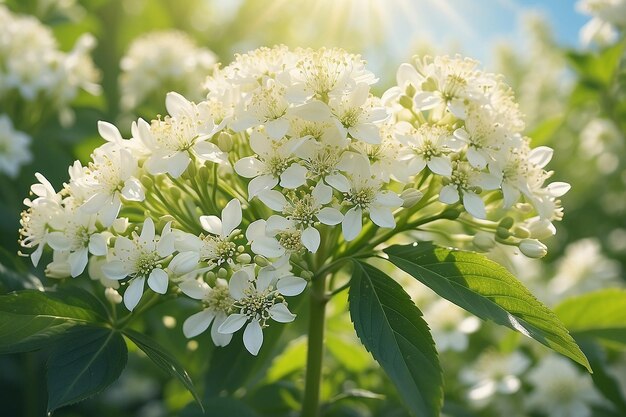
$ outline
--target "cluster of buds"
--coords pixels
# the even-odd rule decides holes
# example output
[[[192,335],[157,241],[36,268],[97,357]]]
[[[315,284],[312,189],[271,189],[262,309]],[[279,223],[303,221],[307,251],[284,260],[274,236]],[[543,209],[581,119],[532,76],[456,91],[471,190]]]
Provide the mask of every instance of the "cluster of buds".
[[[568,189],[564,183],[543,184],[550,174],[543,170],[552,155],[548,148],[531,149],[521,132],[523,125],[509,89],[496,76],[479,71],[474,61],[444,57],[403,64],[398,71],[398,85],[378,98],[369,89],[377,81],[360,57],[337,49],[290,49],[265,47],[236,57],[233,63],[214,72],[205,82],[206,100],[195,103],[174,92],[166,96],[167,115],[148,122],[140,119],[132,124],[132,137],[124,140],[115,126],[101,121],[98,128],[106,143],[95,150],[87,167],[77,162],[69,168],[70,179],[58,193],[41,174],[22,217],[22,245],[32,251],[33,262],[38,263],[45,245],[53,249],[53,258],[46,271],[53,277],[80,276],[88,266],[91,277],[125,287],[122,301],[133,311],[147,290],[156,293],[179,292],[202,302],[203,309],[186,320],[182,329],[190,338],[210,328],[215,345],[229,344],[232,334],[242,328],[245,347],[255,355],[263,343],[263,329],[272,323],[294,321],[287,299],[304,291],[309,280],[338,258],[368,253],[397,233],[408,232],[427,226],[445,231],[437,221],[453,219],[504,244],[516,245],[529,256],[540,255],[532,246],[554,229],[551,222],[560,218],[561,210],[557,197]]]

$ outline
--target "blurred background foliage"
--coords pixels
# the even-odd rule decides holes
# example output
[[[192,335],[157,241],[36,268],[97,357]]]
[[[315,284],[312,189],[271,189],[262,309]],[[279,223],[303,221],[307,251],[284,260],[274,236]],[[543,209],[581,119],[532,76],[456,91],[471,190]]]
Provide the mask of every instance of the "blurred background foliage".
[[[553,357],[544,349],[494,325],[469,322],[465,313],[399,276],[432,327],[441,355],[446,385],[445,416],[626,416],[626,379],[624,277],[626,262],[626,79],[623,30],[611,42],[584,47],[563,46],[548,20],[539,13],[526,13],[523,18],[523,43],[499,42],[489,53],[487,70],[502,73],[516,94],[527,121],[527,134],[533,138],[533,146],[546,145],[556,149],[551,166],[557,180],[572,183],[572,190],[562,199],[566,214],[545,260],[531,261],[498,247],[490,255],[507,265],[541,300],[553,307],[574,296],[577,304],[594,308],[598,318],[613,299],[622,340],[580,340],[596,371],[593,378],[565,360]],[[406,21],[393,30],[394,17],[431,2],[403,2],[321,0],[317,1],[119,0],[4,0],[10,11],[34,16],[50,28],[62,51],[69,51],[83,33],[93,34],[97,43],[91,55],[99,73],[100,95],[81,90],[71,103],[74,123],[66,124],[52,108],[39,109],[43,116],[35,124],[28,121],[26,110],[9,110],[4,96],[0,113],[12,113],[14,126],[32,136],[32,159],[15,179],[0,173],[0,292],[58,285],[58,281],[47,279],[16,252],[20,210],[35,172],[43,172],[58,189],[74,158],[86,162],[92,149],[103,141],[97,134],[97,120],[115,122],[127,138],[131,120],[163,114],[165,92],[175,89],[192,98],[203,90],[188,83],[217,62],[228,63],[233,55],[259,46],[283,43],[292,46],[339,46],[364,55],[381,79],[376,88],[380,93],[392,84],[397,66],[415,54],[470,53],[451,40],[444,45],[419,36],[401,36]],[[304,298],[295,307],[300,319],[292,327],[271,327],[258,360],[245,353],[238,339],[225,349],[215,349],[206,334],[191,340],[184,339],[180,325],[197,307],[177,301],[165,303],[136,322],[134,327],[152,336],[180,360],[196,384],[209,416],[297,416],[302,395],[306,344],[307,307]],[[330,305],[322,395],[325,416],[408,416],[392,386],[358,341],[346,310],[346,297],[339,296]],[[183,386],[159,370],[131,344],[127,368],[113,386],[94,398],[56,411],[57,416],[201,416],[201,411]],[[0,413],[4,416],[38,416],[44,413],[46,401],[46,353],[32,353],[0,356]],[[166,72],[167,61],[147,62],[161,52],[137,43],[134,59],[124,58],[135,40],[151,32],[178,30],[172,44],[182,55],[171,58],[172,68],[185,67],[187,72],[172,74],[152,86],[147,80]],[[582,294],[601,291],[617,287],[597,304]],[[124,82],[123,68],[139,68],[140,78]],[[70,280],[62,285],[101,288],[88,280]],[[567,304],[560,309],[563,321],[568,317]],[[549,382],[541,375],[557,375]]]

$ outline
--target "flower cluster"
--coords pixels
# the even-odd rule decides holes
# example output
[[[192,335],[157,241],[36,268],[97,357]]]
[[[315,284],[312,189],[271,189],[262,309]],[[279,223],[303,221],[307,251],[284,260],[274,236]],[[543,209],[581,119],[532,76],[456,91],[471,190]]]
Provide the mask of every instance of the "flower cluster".
[[[59,109],[62,122],[71,122],[72,114],[69,110],[69,104],[77,95],[81,88],[92,94],[99,94],[100,88],[97,83],[99,75],[88,53],[95,47],[95,39],[87,34],[80,37],[71,51],[67,53],[59,50],[57,43],[50,30],[33,17],[13,14],[4,6],[0,5],[0,95],[7,108],[13,108],[14,104],[5,100],[15,100],[17,95],[19,100],[39,106],[37,112],[42,112],[50,108]],[[24,113],[35,112],[33,108]]]
[[[546,147],[531,149],[511,93],[498,77],[478,70],[475,61],[445,57],[421,60],[400,66],[397,85],[379,98],[369,90],[376,79],[359,56],[336,49],[312,49],[262,48],[237,57],[230,65],[216,70],[205,82],[206,99],[195,104],[174,92],[166,97],[168,115],[148,122],[140,119],[132,124],[132,137],[124,140],[115,126],[101,121],[98,128],[106,143],[95,150],[87,167],[77,162],[69,169],[70,179],[59,193],[39,174],[22,219],[22,245],[32,250],[33,262],[38,263],[45,245],[53,249],[53,261],[47,268],[51,277],[79,276],[89,264],[90,275],[120,282],[125,288],[123,301],[130,311],[139,304],[147,287],[154,293],[178,292],[201,301],[204,309],[186,320],[182,329],[190,338],[210,328],[213,340],[219,346],[229,343],[232,334],[242,328],[244,344],[255,355],[263,342],[263,329],[273,321],[283,323],[295,320],[285,297],[300,295],[312,275],[321,273],[335,258],[370,251],[396,233],[414,231],[432,221],[455,219],[471,233],[482,232],[481,247],[498,242],[516,246],[532,258],[545,255],[545,247],[537,239],[553,234],[552,221],[562,217],[558,197],[568,190],[567,183],[543,184],[550,174],[544,170],[553,153]]]
[[[580,31],[580,38],[583,45],[588,45],[593,42],[603,45],[613,43],[617,38],[620,32],[626,28],[626,1],[622,0],[579,0],[576,6],[578,11],[592,17],[590,21],[586,23]]]
[[[130,111],[142,104],[147,98],[157,94],[165,94],[168,90],[162,90],[166,88],[175,90],[192,100],[203,99],[200,86],[216,62],[216,56],[209,50],[197,46],[193,39],[183,32],[171,30],[169,31],[151,32],[136,39],[132,42],[126,54],[122,59],[120,65],[122,71],[120,77],[121,105],[123,110]]]
[[[7,175],[14,178],[19,174],[21,166],[28,163],[32,160],[32,156],[29,147],[31,141],[31,137],[25,133],[14,129],[12,121],[7,115],[0,114],[0,173]]]

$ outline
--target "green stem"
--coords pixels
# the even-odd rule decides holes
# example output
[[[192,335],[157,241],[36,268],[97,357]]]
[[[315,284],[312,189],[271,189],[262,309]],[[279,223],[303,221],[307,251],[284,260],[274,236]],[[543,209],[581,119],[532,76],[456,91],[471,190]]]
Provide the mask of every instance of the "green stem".
[[[319,417],[319,403],[324,341],[324,332],[325,310],[326,304],[328,300],[325,293],[326,275],[316,276],[312,282],[310,301],[310,312],[308,338],[307,363],[303,407],[301,417]]]

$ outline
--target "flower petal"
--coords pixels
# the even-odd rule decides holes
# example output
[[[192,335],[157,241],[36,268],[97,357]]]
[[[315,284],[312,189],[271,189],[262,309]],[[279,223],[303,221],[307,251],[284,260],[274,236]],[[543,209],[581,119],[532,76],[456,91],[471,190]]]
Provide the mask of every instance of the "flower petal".
[[[244,331],[243,338],[244,345],[251,354],[255,356],[257,355],[262,345],[263,341],[263,334],[262,329],[258,320],[254,319],[246,326]]]
[[[222,224],[221,237],[224,238],[228,237],[233,231],[242,221],[242,213],[241,204],[238,199],[232,199],[224,208],[222,211]]]
[[[145,278],[139,277],[131,280],[129,285],[124,294],[124,303],[127,309],[131,311],[136,307],[140,300],[142,296],[145,282]]]
[[[313,227],[309,227],[303,231],[301,235],[301,239],[304,246],[312,253],[316,253],[319,247],[321,239],[319,231]]]
[[[377,225],[384,228],[395,228],[395,220],[392,211],[388,207],[372,206],[370,209],[370,217],[372,221]]]
[[[260,175],[250,181],[248,185],[248,199],[250,200],[256,196],[260,193],[265,190],[270,190],[278,184],[278,178],[271,175]]]
[[[298,295],[303,292],[307,285],[307,281],[302,278],[293,276],[288,276],[282,278],[278,280],[277,284],[277,288],[279,292],[283,295],[288,296],[294,296]]]
[[[343,214],[338,210],[334,208],[330,207],[324,207],[318,212],[316,216],[319,221],[324,224],[329,225],[335,225],[340,223],[343,219]]]
[[[282,212],[287,203],[285,196],[280,192],[276,190],[265,190],[258,194],[259,199],[268,207],[272,210]]]
[[[159,268],[154,268],[151,272],[148,279],[148,284],[151,289],[157,293],[161,294],[165,294],[167,292],[168,282],[168,275],[163,269]]]
[[[218,217],[214,215],[208,216],[202,216],[199,218],[202,228],[206,231],[212,234],[220,236],[222,235],[223,226],[222,224],[222,220]]]
[[[453,204],[459,201],[459,194],[456,186],[450,185],[446,185],[441,189],[439,197],[440,201],[446,204]]]
[[[353,207],[346,213],[342,222],[342,230],[345,240],[348,241],[354,240],[360,233],[362,228],[362,209],[355,207]]]
[[[250,287],[249,277],[248,273],[244,270],[239,270],[233,274],[229,282],[229,291],[231,295],[235,300],[239,300],[245,297],[244,291]]]
[[[278,303],[271,306],[268,310],[268,314],[269,312],[271,318],[276,321],[281,323],[285,323],[292,322],[296,316],[288,310],[287,306],[283,303]]]
[[[233,314],[229,315],[219,327],[217,332],[224,334],[230,334],[234,333],[240,329],[244,326],[248,319],[248,315],[238,314]]]
[[[464,191],[463,194],[463,204],[467,211],[473,216],[480,219],[486,219],[486,213],[485,206],[483,200],[479,196],[472,192]]]
[[[312,196],[319,205],[323,205],[327,204],[331,201],[332,197],[332,188],[320,181],[314,188],[312,192]]]
[[[286,169],[280,176],[280,185],[285,188],[294,189],[306,183],[307,169],[299,164],[294,163]]]
[[[265,164],[256,158],[254,157],[246,157],[237,161],[234,166],[235,172],[241,176],[245,178],[253,178],[259,175],[265,168]]]
[[[218,330],[222,323],[225,321],[226,317],[223,313],[219,313],[215,318],[213,325],[211,328],[211,337],[215,346],[219,346],[223,347],[228,345],[232,339],[232,333],[226,334],[220,333]]]
[[[192,315],[185,320],[183,324],[183,333],[187,338],[191,338],[196,336],[204,332],[208,328],[215,317],[215,315],[210,309],[206,309],[198,313]]]

